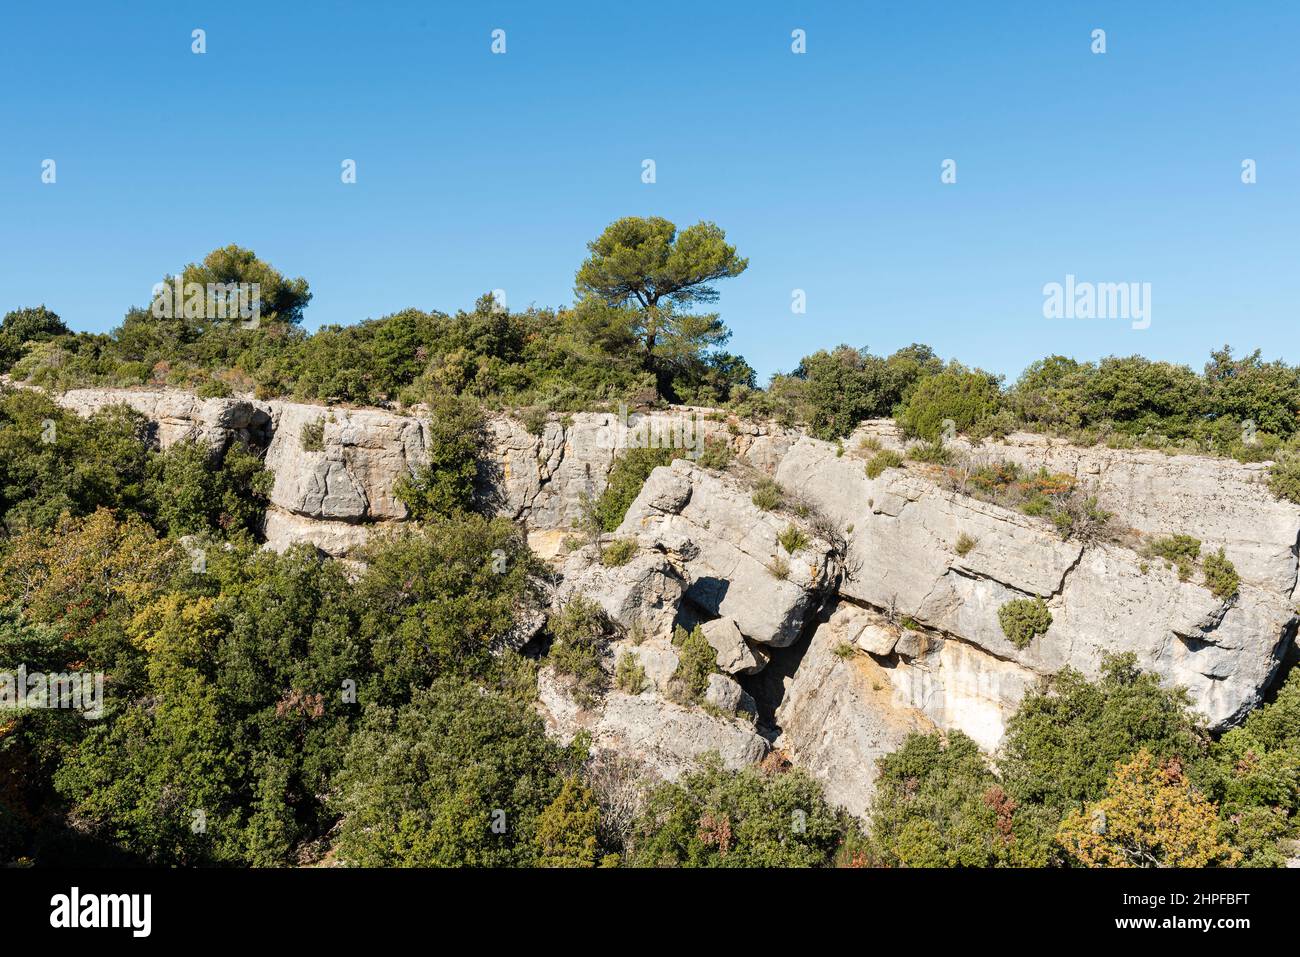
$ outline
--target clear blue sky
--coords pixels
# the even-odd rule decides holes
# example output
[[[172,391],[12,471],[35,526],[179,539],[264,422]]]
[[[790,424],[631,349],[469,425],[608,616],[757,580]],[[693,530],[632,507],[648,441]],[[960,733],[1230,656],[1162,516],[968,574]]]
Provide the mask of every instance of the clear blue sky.
[[[586,242],[618,216],[660,214],[682,224],[712,219],[751,261],[747,274],[725,283],[720,309],[735,333],[731,345],[766,377],[815,349],[846,342],[884,353],[913,341],[1010,376],[1043,354],[1141,354],[1199,365],[1222,342],[1300,363],[1300,4],[1292,2],[748,3],[224,3],[8,3],[0,8],[0,308],[46,302],[76,329],[107,330],[163,276],[233,241],[312,285],[306,326],[359,321],[410,306],[451,311],[500,286],[512,307],[567,304]],[[1152,327],[1141,332],[1122,321],[1044,320],[1042,287],[1070,273],[1082,280],[1152,283]],[[358,184],[340,183],[342,159],[358,161]],[[1258,184],[1241,184],[1242,159],[1258,161]],[[1107,30],[1107,54],[1090,53],[1090,31]],[[807,291],[807,315],[790,314],[793,288]],[[194,27],[207,30],[207,54],[189,52]],[[489,52],[494,27],[507,30],[507,54]],[[957,160],[958,183],[940,184],[940,163]],[[44,158],[57,160],[57,185],[40,184]],[[793,28],[807,30],[807,54],[790,53]],[[642,159],[657,161],[657,184],[641,183]]]

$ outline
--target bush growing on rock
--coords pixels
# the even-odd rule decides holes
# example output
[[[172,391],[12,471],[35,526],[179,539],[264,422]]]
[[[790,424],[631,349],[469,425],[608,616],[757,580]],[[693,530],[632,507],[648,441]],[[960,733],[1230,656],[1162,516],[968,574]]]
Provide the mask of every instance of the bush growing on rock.
[[[890,468],[897,468],[903,466],[903,457],[893,450],[882,450],[874,455],[865,465],[865,473],[869,479],[876,479],[886,470]]]
[[[998,411],[1001,399],[997,378],[986,373],[966,370],[958,367],[921,379],[911,393],[898,414],[898,421],[906,435],[919,437],[935,443],[942,437],[944,420],[951,420],[957,432],[968,432],[982,420]]]
[[[476,402],[451,396],[439,396],[430,401],[428,446],[429,462],[414,469],[412,476],[399,481],[393,491],[407,507],[413,518],[422,519],[475,510],[479,505],[479,482],[487,441],[486,419]]]
[[[676,451],[670,448],[653,448],[633,447],[626,450],[615,462],[610,472],[605,489],[594,502],[594,519],[599,528],[606,532],[613,532],[618,528],[631,505],[636,499],[650,474],[655,468],[670,464],[677,455]]]
[[[1200,540],[1186,534],[1177,534],[1152,540],[1148,545],[1146,551],[1151,557],[1160,558],[1177,567],[1180,580],[1186,581],[1190,579],[1196,562],[1200,554],[1201,544]]]
[[[778,536],[778,543],[788,554],[793,555],[799,551],[807,548],[810,544],[810,538],[799,528],[791,523]]]
[[[762,477],[755,484],[752,496],[752,503],[762,511],[773,511],[782,505],[784,498],[784,492],[781,486],[773,479],[766,477]]]
[[[1045,634],[1051,625],[1052,616],[1045,602],[1040,598],[1013,599],[999,607],[998,616],[1003,633],[1018,648],[1026,648],[1034,637]]]
[[[710,644],[698,626],[688,631],[679,624],[674,630],[673,643],[677,650],[679,663],[669,683],[669,696],[682,704],[698,704],[703,701],[709,685],[708,677],[716,672],[717,652]]]
[[[559,613],[551,618],[548,624],[553,640],[548,659],[558,672],[573,679],[572,693],[574,700],[585,707],[591,707],[608,686],[608,677],[602,667],[609,636],[613,629],[604,611],[593,601],[582,595],[577,595],[567,602]]]
[[[1204,585],[1218,598],[1225,601],[1237,595],[1240,582],[1240,578],[1232,562],[1226,557],[1224,549],[1220,548],[1217,552],[1206,556],[1203,562]]]
[[[618,567],[626,564],[635,556],[637,549],[636,539],[626,538],[624,539],[617,539],[603,546],[601,557],[602,563],[608,567]]]
[[[615,674],[615,684],[618,689],[628,694],[637,695],[644,691],[647,686],[647,678],[645,670],[635,656],[627,652],[622,652],[617,660]]]

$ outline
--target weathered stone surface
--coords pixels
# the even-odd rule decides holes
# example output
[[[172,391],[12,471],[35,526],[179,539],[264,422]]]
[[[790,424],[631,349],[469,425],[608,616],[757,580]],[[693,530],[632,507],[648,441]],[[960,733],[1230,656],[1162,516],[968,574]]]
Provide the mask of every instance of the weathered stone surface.
[[[768,743],[741,720],[715,717],[702,711],[674,704],[651,692],[634,696],[611,690],[594,709],[580,709],[568,694],[564,681],[548,668],[543,668],[538,677],[539,709],[550,733],[567,743],[580,729],[591,733],[593,751],[614,751],[641,761],[657,776],[670,782],[694,767],[705,752],[716,751],[726,768],[737,769],[761,760],[768,751]]]
[[[272,421],[266,404],[244,399],[201,399],[190,393],[172,389],[86,389],[70,390],[54,397],[59,404],[83,416],[88,416],[106,407],[124,404],[142,414],[155,428],[153,440],[163,449],[181,441],[200,441],[222,449],[235,437],[259,444],[266,436]]]
[[[931,646],[926,654],[905,660],[885,670],[895,691],[894,703],[899,707],[917,709],[939,727],[963,731],[985,750],[994,751],[1000,744],[1005,732],[1005,721],[1017,709],[1024,696],[1042,677],[1019,664],[997,658],[970,644],[950,639]]]
[[[717,654],[716,665],[727,674],[751,674],[761,670],[765,662],[758,659],[733,619],[729,618],[720,618],[700,625],[701,632]]]
[[[1104,446],[1080,447],[1060,438],[1028,433],[1014,433],[1002,441],[987,441],[975,446],[960,437],[949,444],[953,449],[977,460],[1014,462],[1025,467],[1072,475],[1086,485],[1102,507],[1113,512],[1124,525],[1149,535],[1188,534],[1200,539],[1208,552],[1223,547],[1245,581],[1279,593],[1297,595],[1297,548],[1300,541],[1300,507],[1272,496],[1265,483],[1269,463],[1241,463],[1231,459],[1189,455],[1170,455],[1161,451],[1112,449]],[[870,436],[889,448],[900,449],[906,444],[891,419],[865,422],[847,443],[851,448],[861,436]]]
[[[666,692],[680,662],[679,656],[667,637],[645,641],[639,645],[628,642],[620,642],[616,654],[627,654],[637,660],[644,670],[649,688],[662,693]]]
[[[817,628],[775,714],[781,733],[774,745],[792,761],[822,783],[828,800],[860,816],[864,814],[873,794],[877,760],[900,747],[909,732],[931,730],[930,723],[915,710],[897,705],[887,671],[865,653],[842,659],[834,650],[842,640],[838,630],[823,624]]]
[[[781,648],[798,639],[804,625],[819,604],[820,594],[831,586],[839,572],[832,546],[809,533],[809,546],[787,557],[777,538],[793,519],[758,509],[751,501],[751,492],[736,482],[708,472],[689,462],[682,460],[654,470],[628,512],[617,534],[686,539],[695,546],[694,556],[685,562],[686,598],[711,615],[732,618],[746,638]],[[779,559],[788,561],[790,575],[782,580],[768,568]]]
[[[382,526],[357,524],[346,522],[317,520],[271,507],[266,512],[263,531],[267,547],[277,552],[283,552],[297,543],[306,543],[333,557],[346,557],[354,555]]]
[[[708,676],[708,685],[705,695],[705,702],[725,712],[734,712],[743,711],[752,714],[756,712],[756,706],[751,696],[731,677],[715,673]]]
[[[666,553],[655,549],[640,549],[626,565],[606,566],[600,561],[595,546],[588,546],[569,554],[561,568],[562,581],[555,595],[562,602],[577,594],[583,594],[598,603],[612,619],[626,629],[638,628],[646,637],[671,633],[685,585],[682,571]]]
[[[1104,653],[1133,651],[1140,666],[1188,688],[1195,704],[1216,727],[1230,723],[1257,704],[1296,625],[1296,614],[1289,597],[1244,583],[1236,600],[1224,604],[1197,582],[1179,582],[1176,575],[1153,562],[1145,573],[1139,556],[1123,547],[1062,541],[1047,523],[943,490],[914,471],[890,469],[873,481],[866,477],[860,460],[835,455],[834,446],[804,438],[790,451],[778,471],[778,481],[798,489],[834,519],[854,529],[848,537],[848,569],[839,591],[856,601],[903,614],[938,632],[953,635],[1039,674],[1052,674],[1067,664],[1095,677]],[[1019,650],[1003,635],[996,612],[1009,600],[1029,595],[1045,597],[1054,619],[1048,633]],[[955,542],[963,532],[980,541],[965,557],[956,555]],[[928,649],[908,647],[915,657]]]

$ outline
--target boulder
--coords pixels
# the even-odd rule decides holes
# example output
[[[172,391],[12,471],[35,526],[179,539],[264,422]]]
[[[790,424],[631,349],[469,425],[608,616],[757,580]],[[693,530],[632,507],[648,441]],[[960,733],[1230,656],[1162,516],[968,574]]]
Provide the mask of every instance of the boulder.
[[[732,618],[720,618],[700,625],[701,632],[717,654],[716,665],[726,674],[756,674],[766,663],[766,658],[760,661]]]
[[[695,767],[706,752],[718,752],[725,767],[735,770],[762,760],[770,746],[747,724],[737,719],[712,716],[698,709],[683,707],[652,693],[629,695],[613,689],[594,709],[582,709],[572,700],[564,680],[549,668],[543,668],[538,675],[538,708],[545,721],[548,732],[567,744],[579,730],[590,733],[593,753],[613,751],[644,764],[657,777],[671,782]]]
[[[808,545],[787,556],[777,538],[795,519],[761,510],[753,504],[751,492],[738,482],[707,471],[683,459],[653,470],[617,531],[617,535],[687,540],[694,546],[692,557],[685,561],[686,599],[711,616],[732,618],[743,635],[752,641],[783,648],[796,640],[839,574],[839,562],[831,545],[808,531]],[[779,578],[770,568],[779,561],[788,563],[789,575]]]
[[[637,629],[645,636],[670,635],[684,588],[683,573],[666,553],[655,549],[641,549],[624,565],[607,566],[602,563],[593,545],[572,552],[565,560],[561,569],[562,581],[555,594],[560,602],[580,593],[597,602],[613,620],[626,629]]]

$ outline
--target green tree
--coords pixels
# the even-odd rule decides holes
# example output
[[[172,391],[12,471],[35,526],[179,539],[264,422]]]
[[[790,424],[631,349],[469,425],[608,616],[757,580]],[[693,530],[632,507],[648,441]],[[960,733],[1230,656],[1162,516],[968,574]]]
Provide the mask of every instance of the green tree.
[[[590,297],[616,308],[633,307],[625,313],[629,331],[640,342],[646,362],[660,377],[661,392],[670,386],[670,370],[701,359],[705,351],[725,342],[729,334],[717,316],[683,311],[697,304],[717,301],[716,281],[740,275],[749,265],[725,239],[725,233],[713,223],[701,222],[678,233],[676,225],[660,217],[626,217],[611,224],[588,247],[590,254],[576,273],[576,291],[581,300]]]
[[[428,423],[428,462],[416,468],[411,478],[400,479],[394,491],[416,519],[452,515],[480,507],[480,474],[485,468],[485,450],[488,442],[486,420],[477,403],[470,399],[449,395],[440,395],[431,400]]]
[[[944,420],[951,420],[957,432],[967,432],[1000,409],[1001,397],[997,379],[986,373],[951,367],[943,372],[925,377],[918,382],[902,406],[897,421],[908,435],[919,436],[931,442],[937,441],[943,436]]]
[[[974,741],[959,731],[947,735],[911,733],[901,748],[879,760],[875,794],[870,810],[869,859],[878,866],[941,867],[1042,866],[1049,861],[1056,816],[1031,805],[1023,805],[1004,791]]]
[[[752,765],[733,772],[725,769],[716,752],[705,755],[698,770],[685,774],[675,783],[661,785],[650,794],[644,811],[637,820],[628,841],[628,862],[638,867],[808,867],[829,865],[848,836],[856,832],[856,825],[846,813],[828,807],[818,785],[802,770],[767,773]]]
[[[358,866],[530,866],[550,852],[562,855],[584,848],[585,807],[569,807],[565,816],[577,812],[580,819],[558,826],[555,810],[540,829],[541,817],[555,802],[571,772],[574,757],[546,737],[541,718],[525,703],[491,690],[444,678],[400,708],[371,707],[350,744],[344,766],[335,780],[334,806],[343,817],[337,847],[341,860]]]
[[[1185,689],[1161,687],[1158,676],[1137,670],[1135,657],[1131,653],[1103,658],[1101,680],[1091,683],[1074,669],[1064,669],[1052,679],[1050,690],[1030,692],[1008,723],[1000,769],[1005,787],[1016,800],[1028,804],[1041,804],[1061,812],[1102,796],[1113,767],[1144,747],[1158,758],[1177,757],[1193,762],[1206,753],[1207,735],[1191,714]]]

